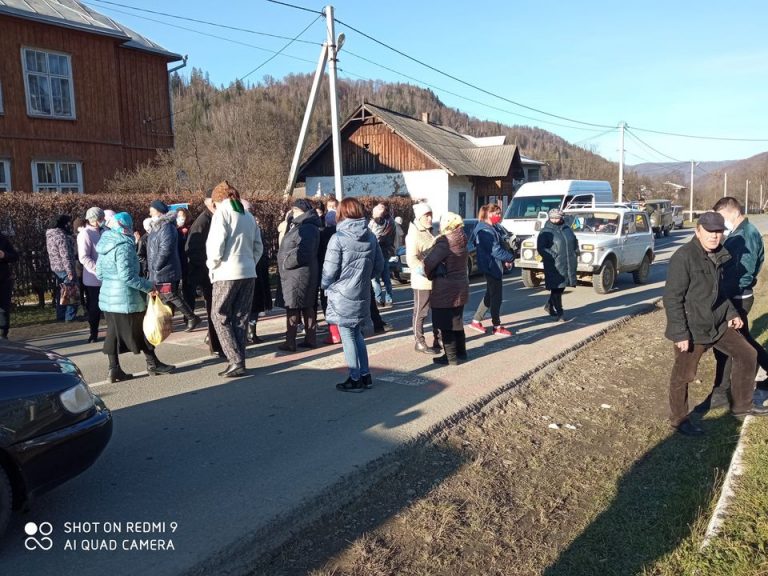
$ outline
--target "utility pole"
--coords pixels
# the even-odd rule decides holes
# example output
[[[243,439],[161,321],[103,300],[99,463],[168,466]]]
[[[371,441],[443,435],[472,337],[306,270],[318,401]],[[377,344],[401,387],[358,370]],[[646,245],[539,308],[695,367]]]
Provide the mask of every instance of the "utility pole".
[[[728,179],[727,172],[725,172],[724,175],[724,188],[723,197],[726,197],[727,195],[727,191]]]
[[[288,180],[284,193],[286,198],[291,196],[296,183],[298,172],[299,164],[303,151],[310,120],[315,107],[319,86],[323,76],[328,55],[328,46],[325,42],[322,47],[309,97],[302,124],[299,137],[293,158]]]
[[[618,202],[623,203],[624,168],[624,160],[625,156],[624,143],[626,122],[621,122],[619,125],[619,133],[620,137],[619,148],[619,168],[618,191]]]
[[[763,185],[761,182],[760,187],[760,201],[759,212],[757,213],[763,213]]]
[[[343,182],[340,132],[338,110],[337,84],[337,57],[344,40],[343,34],[337,40],[335,35],[334,10],[333,5],[326,5],[325,11],[327,26],[327,36],[329,72],[330,105],[331,111],[332,133],[334,165],[334,181],[336,198],[340,200],[343,198]]]
[[[285,198],[292,196],[298,173],[299,163],[303,152],[310,120],[315,107],[320,84],[324,75],[326,65],[329,65],[329,82],[333,151],[335,193],[338,199],[343,198],[343,191],[341,159],[341,148],[339,124],[337,88],[337,56],[344,42],[344,33],[336,39],[334,25],[333,6],[327,5],[325,9],[327,33],[325,42],[322,46],[307,106],[303,120],[286,187],[284,193]]]
[[[691,159],[691,164],[690,187],[690,218],[692,223],[694,219],[693,216],[693,204],[694,182],[694,173],[695,161]]]
[[[745,215],[749,214],[749,203],[748,205],[749,199],[749,181],[747,178],[746,182],[745,203]]]

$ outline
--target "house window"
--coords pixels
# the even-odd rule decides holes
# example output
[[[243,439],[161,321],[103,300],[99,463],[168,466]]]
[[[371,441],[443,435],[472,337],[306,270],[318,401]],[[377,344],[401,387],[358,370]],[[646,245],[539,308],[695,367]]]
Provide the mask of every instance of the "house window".
[[[27,110],[29,115],[56,118],[75,119],[74,96],[71,65],[71,59],[69,55],[26,48],[22,48],[22,56],[27,102]]]
[[[79,193],[83,192],[82,167],[82,163],[76,162],[34,161],[32,165],[33,186],[35,192],[52,192]]]
[[[527,181],[530,182],[535,182],[540,180],[540,172],[539,168],[529,168],[527,174]]]
[[[10,164],[9,160],[0,159],[0,192],[11,192],[11,183]]]

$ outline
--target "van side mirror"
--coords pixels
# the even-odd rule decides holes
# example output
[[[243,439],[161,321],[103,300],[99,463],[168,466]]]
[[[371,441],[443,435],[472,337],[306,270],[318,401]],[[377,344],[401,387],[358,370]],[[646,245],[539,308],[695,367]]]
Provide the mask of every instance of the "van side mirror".
[[[534,225],[534,231],[538,232],[541,231],[542,227],[542,222],[541,220],[537,220]]]
[[[542,220],[546,221],[548,218],[548,212],[544,211],[539,211],[537,217],[538,220]]]

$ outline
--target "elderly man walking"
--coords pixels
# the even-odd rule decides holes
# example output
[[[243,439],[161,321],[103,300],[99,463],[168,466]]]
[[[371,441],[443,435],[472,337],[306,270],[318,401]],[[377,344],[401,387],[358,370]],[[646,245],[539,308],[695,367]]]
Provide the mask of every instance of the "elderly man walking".
[[[666,337],[674,343],[675,361],[669,385],[670,423],[683,435],[696,436],[704,432],[691,422],[688,415],[688,385],[695,377],[700,358],[708,350],[714,347],[732,360],[732,413],[740,418],[749,414],[762,416],[768,414],[768,408],[752,406],[756,352],[739,332],[744,323],[724,290],[723,269],[732,257],[721,244],[726,226],[721,213],[707,212],[699,218],[694,238],[674,254],[669,263],[666,286],[663,300],[667,318]]]

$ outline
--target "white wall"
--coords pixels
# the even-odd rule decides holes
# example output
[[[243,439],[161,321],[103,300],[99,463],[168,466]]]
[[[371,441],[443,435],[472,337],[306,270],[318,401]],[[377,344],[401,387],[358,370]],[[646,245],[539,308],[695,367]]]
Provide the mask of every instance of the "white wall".
[[[416,171],[397,173],[344,176],[344,196],[379,196],[383,197],[395,195],[410,196],[414,201],[424,199],[429,203],[432,208],[435,219],[449,209],[449,176],[443,169]],[[333,177],[306,177],[306,192],[309,197],[316,194],[319,184],[323,195],[333,194],[335,190]],[[458,194],[455,195],[454,206],[451,210],[455,211],[458,207]]]
[[[473,187],[471,181],[466,176],[454,176],[449,178],[449,188],[447,210],[459,214],[459,196],[463,191],[466,195],[465,213],[464,218],[475,218],[475,200]]]

